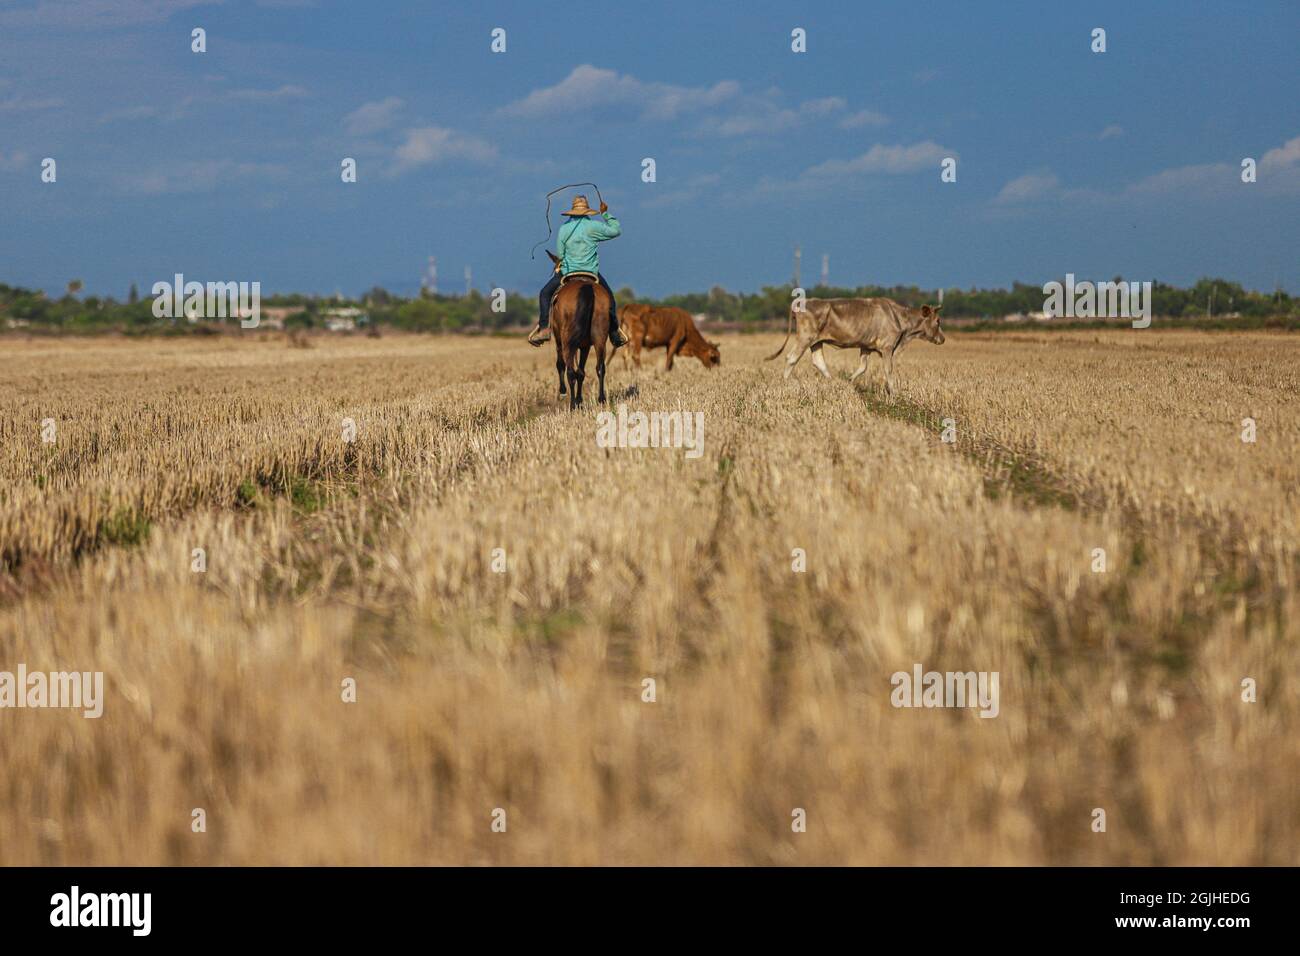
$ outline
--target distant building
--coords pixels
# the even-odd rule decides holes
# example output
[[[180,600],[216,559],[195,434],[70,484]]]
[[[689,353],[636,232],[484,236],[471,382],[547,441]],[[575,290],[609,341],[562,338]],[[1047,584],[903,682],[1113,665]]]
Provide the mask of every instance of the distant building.
[[[283,329],[288,316],[303,311],[301,306],[276,307],[264,306],[261,311],[259,327],[277,330]]]
[[[369,320],[368,314],[361,309],[353,307],[326,310],[321,313],[325,328],[332,332],[353,331],[360,325],[366,325]]]

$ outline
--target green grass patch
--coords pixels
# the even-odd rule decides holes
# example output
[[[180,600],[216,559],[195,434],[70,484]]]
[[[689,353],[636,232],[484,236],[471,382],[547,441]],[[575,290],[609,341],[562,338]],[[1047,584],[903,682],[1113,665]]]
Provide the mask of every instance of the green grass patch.
[[[260,499],[260,489],[258,484],[249,479],[244,479],[236,489],[235,497],[237,506],[244,508],[254,508],[258,506]]]
[[[117,511],[110,517],[101,521],[98,530],[99,539],[109,544],[128,547],[139,545],[147,539],[152,528],[150,521],[143,515],[131,509],[124,508]]]
[[[1070,510],[1077,510],[1084,502],[1045,462],[1035,456],[1008,448],[990,439],[971,435],[958,428],[954,448],[981,468],[984,494],[994,501],[1006,495],[1036,506],[1050,506]],[[921,405],[902,398],[887,399],[877,391],[861,391],[861,395],[868,408],[875,413],[919,427],[941,437],[944,430],[943,416]]]
[[[322,483],[302,478],[295,478],[290,482],[289,497],[294,509],[305,514],[311,514],[323,508],[327,501],[327,495]]]

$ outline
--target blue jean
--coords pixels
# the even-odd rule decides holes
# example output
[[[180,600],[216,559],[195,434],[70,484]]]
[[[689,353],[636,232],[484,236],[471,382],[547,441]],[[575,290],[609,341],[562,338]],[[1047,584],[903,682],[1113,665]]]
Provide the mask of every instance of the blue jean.
[[[563,278],[558,274],[554,274],[539,294],[540,329],[548,328],[549,320],[549,312],[551,301]],[[597,277],[600,284],[609,294],[610,300],[609,316],[611,333],[617,332],[618,326],[616,311],[616,305],[613,292],[603,275],[598,273]]]

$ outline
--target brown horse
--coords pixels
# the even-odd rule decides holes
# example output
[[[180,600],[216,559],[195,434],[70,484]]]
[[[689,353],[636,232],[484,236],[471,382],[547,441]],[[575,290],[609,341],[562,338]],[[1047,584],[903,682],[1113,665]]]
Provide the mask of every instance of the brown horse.
[[[556,294],[550,312],[550,321],[557,354],[556,367],[559,378],[559,396],[566,395],[566,375],[571,411],[582,405],[582,388],[589,351],[595,348],[599,383],[598,401],[603,404],[607,401],[605,388],[606,350],[609,328],[610,295],[596,280],[593,274],[575,273],[567,277]],[[548,255],[558,264],[557,258],[548,250]]]

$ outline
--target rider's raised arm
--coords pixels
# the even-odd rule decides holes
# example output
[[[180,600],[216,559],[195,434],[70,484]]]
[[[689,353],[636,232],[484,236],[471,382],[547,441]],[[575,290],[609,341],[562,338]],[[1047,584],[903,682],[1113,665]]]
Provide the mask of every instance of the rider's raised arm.
[[[590,234],[597,241],[602,241],[618,237],[621,233],[621,227],[618,220],[607,212],[601,215],[601,221],[592,221]]]

